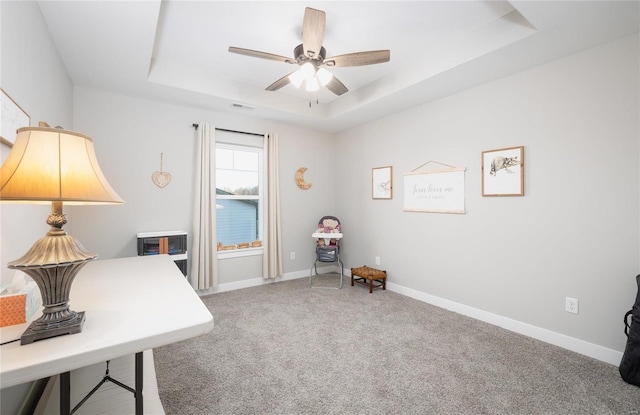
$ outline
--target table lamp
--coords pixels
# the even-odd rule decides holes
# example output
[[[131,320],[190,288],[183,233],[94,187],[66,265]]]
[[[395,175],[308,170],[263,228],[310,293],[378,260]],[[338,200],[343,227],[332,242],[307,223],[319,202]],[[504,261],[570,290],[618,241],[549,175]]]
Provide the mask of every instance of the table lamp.
[[[46,221],[51,228],[47,234],[38,240],[24,256],[8,264],[8,268],[20,270],[30,276],[37,284],[42,296],[43,314],[29,325],[21,337],[21,345],[57,336],[81,332],[85,317],[83,312],[75,312],[69,308],[69,295],[74,278],[85,264],[97,258],[96,254],[90,253],[76,240],[61,228],[67,223],[63,210],[63,203],[72,205],[124,203],[108,183],[99,166],[95,153],[92,139],[85,135],[60,128],[51,128],[42,122],[39,127],[27,127],[18,129],[16,139],[12,149],[0,170],[0,201],[23,203],[51,203],[52,209]]]

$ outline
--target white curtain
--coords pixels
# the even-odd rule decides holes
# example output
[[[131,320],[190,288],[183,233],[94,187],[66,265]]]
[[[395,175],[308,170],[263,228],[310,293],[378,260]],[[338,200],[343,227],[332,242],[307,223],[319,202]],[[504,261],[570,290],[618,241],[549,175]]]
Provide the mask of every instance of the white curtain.
[[[193,233],[190,280],[192,286],[199,290],[218,287],[217,276],[216,217],[215,155],[216,147],[214,126],[200,121],[196,134],[195,186],[194,193]]]
[[[266,197],[264,209],[264,231],[267,235],[264,239],[263,254],[263,279],[272,279],[283,274],[283,263],[282,258],[281,235],[280,202],[278,168],[278,136],[274,133],[269,133],[265,135],[264,146],[267,156],[267,164]]]

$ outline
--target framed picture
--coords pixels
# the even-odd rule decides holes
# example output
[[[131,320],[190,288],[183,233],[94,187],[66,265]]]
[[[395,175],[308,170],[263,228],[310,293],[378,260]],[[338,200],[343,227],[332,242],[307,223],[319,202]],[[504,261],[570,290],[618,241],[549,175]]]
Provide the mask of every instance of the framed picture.
[[[0,99],[0,111],[1,115],[0,120],[0,142],[9,146],[12,147],[16,137],[16,131],[18,128],[27,127],[30,125],[30,116],[0,87],[1,94]]]
[[[482,196],[524,196],[524,146],[515,147],[492,150],[482,152]]]
[[[378,167],[372,169],[372,199],[392,199],[393,188],[392,183],[392,166],[386,166],[384,167]]]
[[[464,177],[466,168],[452,168],[448,169],[404,173],[404,212],[410,212],[455,213],[465,214],[465,190]]]

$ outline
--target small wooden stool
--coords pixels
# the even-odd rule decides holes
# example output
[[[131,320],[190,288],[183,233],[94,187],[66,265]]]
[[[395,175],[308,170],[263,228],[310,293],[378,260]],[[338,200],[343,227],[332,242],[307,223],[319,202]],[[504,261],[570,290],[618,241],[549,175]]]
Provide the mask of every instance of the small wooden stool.
[[[354,286],[354,282],[358,282],[364,284],[369,284],[369,292],[372,293],[374,287],[382,287],[383,290],[386,290],[386,279],[387,275],[386,270],[380,270],[369,267],[365,265],[366,266],[355,268],[351,268],[351,286]]]

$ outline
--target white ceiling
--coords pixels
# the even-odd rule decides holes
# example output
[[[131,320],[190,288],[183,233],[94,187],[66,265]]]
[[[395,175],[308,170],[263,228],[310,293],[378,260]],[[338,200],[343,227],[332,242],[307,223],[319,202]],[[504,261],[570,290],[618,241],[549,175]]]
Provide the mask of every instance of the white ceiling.
[[[39,6],[74,85],[83,86],[172,103],[286,122],[329,132],[335,132],[578,52],[639,31],[639,3],[635,1],[324,1],[317,2],[279,1],[39,1]],[[290,85],[273,92],[265,91],[266,86],[295,69],[289,64],[228,53],[228,47],[233,46],[293,57],[293,48],[300,43],[305,6],[326,11],[326,29],[323,45],[327,51],[327,57],[361,51],[387,49],[391,51],[391,62],[376,65],[331,69],[350,91],[338,98],[326,90],[311,95]]]

